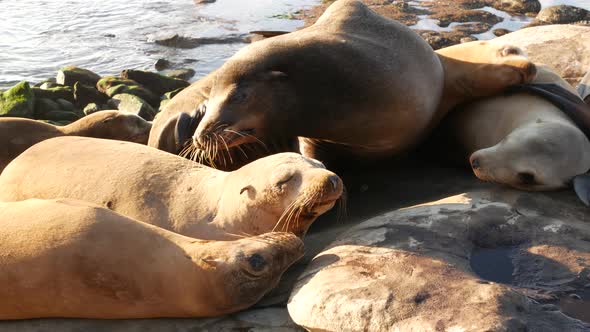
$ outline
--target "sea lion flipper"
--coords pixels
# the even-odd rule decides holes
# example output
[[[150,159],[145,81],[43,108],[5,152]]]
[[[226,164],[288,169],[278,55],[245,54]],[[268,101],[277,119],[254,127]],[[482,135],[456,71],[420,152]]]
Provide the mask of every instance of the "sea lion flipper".
[[[194,109],[190,114],[181,112],[176,118],[176,122],[174,132],[174,138],[178,151],[184,147],[187,141],[192,140],[193,135],[204,114],[198,109]]]
[[[586,206],[590,206],[590,174],[584,174],[576,176],[573,180],[573,184],[574,190],[580,199]]]

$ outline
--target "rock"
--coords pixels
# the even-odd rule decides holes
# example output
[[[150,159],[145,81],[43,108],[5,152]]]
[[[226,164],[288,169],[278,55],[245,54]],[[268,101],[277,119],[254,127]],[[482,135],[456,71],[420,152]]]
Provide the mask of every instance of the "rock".
[[[46,114],[50,112],[57,111],[62,111],[61,105],[57,102],[50,99],[44,98],[36,98],[35,103],[35,119],[46,119]]]
[[[343,331],[588,331],[590,325],[565,315],[577,315],[563,307],[555,311],[548,311],[544,304],[529,299],[519,289],[539,289],[559,293],[563,289],[581,289],[573,280],[579,279],[590,264],[590,217],[585,206],[579,203],[571,192],[551,193],[530,193],[494,187],[490,190],[469,192],[440,200],[392,211],[372,218],[348,230],[313,259],[298,279],[288,303],[289,314],[296,323],[310,330]],[[495,251],[494,258],[481,261],[481,251]],[[509,279],[503,283],[493,281],[506,273]],[[415,178],[415,186],[420,186]]]
[[[500,37],[493,39],[492,42],[513,44],[523,49],[534,62],[546,64],[552,68],[574,86],[577,85],[590,67],[590,27],[567,25],[548,25],[528,28],[516,31]]]
[[[152,121],[157,112],[145,101],[136,95],[125,93],[120,94],[116,94],[110,101],[109,99],[108,105],[122,111],[130,112],[138,115],[148,121]]]
[[[96,104],[94,103],[90,103],[86,105],[87,106],[83,109],[83,113],[86,115],[89,115],[93,113],[95,113],[103,109]]]
[[[216,2],[216,0],[195,0],[193,1],[197,4],[207,4]]]
[[[73,87],[76,82],[80,82],[86,85],[95,86],[101,77],[89,70],[73,66],[68,66],[59,70],[56,79],[56,83],[64,85],[71,86]]]
[[[55,101],[59,99],[63,99],[69,101],[73,103],[74,101],[74,92],[72,87],[59,85],[48,88],[31,88],[36,98],[45,98],[50,99]]]
[[[130,79],[135,81],[149,89],[151,91],[158,95],[162,95],[168,92],[187,87],[191,84],[184,80],[174,78],[146,71],[134,70],[125,70],[121,72],[121,77],[125,79]]]
[[[467,36],[469,37],[463,37],[460,39],[460,43],[465,43],[474,41],[478,40],[478,39],[472,36]]]
[[[139,83],[132,80],[126,79],[121,78],[113,76],[106,76],[102,78],[96,83],[96,87],[98,91],[106,94],[108,90],[112,87],[119,85],[128,85],[130,86],[139,85]]]
[[[152,106],[156,108],[159,106],[160,101],[160,97],[156,95],[152,92],[145,88],[141,86],[137,85],[127,86],[129,85],[119,84],[121,85],[114,86],[108,89],[106,93],[108,96],[112,98],[120,94],[129,94],[134,95],[147,102]]]
[[[495,29],[492,31],[494,35],[498,37],[510,33],[510,31],[506,29],[500,28],[496,29]]]
[[[198,38],[190,37],[180,36],[176,34],[170,37],[163,38],[154,40],[156,44],[164,46],[177,48],[188,49],[196,48],[204,45],[219,44],[226,44],[245,43],[244,35],[230,35],[218,37],[202,37]]]
[[[59,105],[61,109],[67,111],[77,113],[77,111],[73,103],[63,99],[57,99],[55,102]]]
[[[458,25],[453,28],[454,30],[463,32],[467,34],[478,34],[483,33],[491,29],[492,25],[489,24],[484,22],[469,22],[471,23],[466,23],[459,25]]]
[[[78,114],[71,112],[58,110],[56,111],[51,111],[44,114],[43,119],[45,120],[49,120],[62,123],[71,122],[73,122],[81,118]]]
[[[173,64],[169,60],[163,59],[159,59],[155,62],[154,67],[157,71],[161,71],[167,69],[169,69]]]
[[[457,22],[463,23],[472,22],[479,22],[489,24],[490,26],[502,21],[501,18],[489,12],[480,10],[466,10],[462,11],[449,13],[442,13],[436,14],[431,16],[432,19],[436,19],[440,21],[440,27],[448,27],[450,23]]]
[[[164,73],[166,76],[179,79],[188,81],[190,79],[196,74],[195,70],[194,70],[190,68],[180,68],[182,69],[171,70]]]
[[[22,117],[33,118],[34,114],[35,95],[28,82],[22,81],[0,94],[0,117]]]
[[[538,13],[541,9],[541,3],[537,0],[493,0],[491,6],[496,9],[512,13],[520,14],[533,13]]]
[[[173,91],[168,92],[165,94],[164,95],[167,100],[171,99],[176,95],[183,90],[184,90],[184,88],[180,88]]]
[[[56,80],[55,78],[50,78],[46,80],[38,83],[33,86],[34,87],[36,87],[44,89],[57,85]]]
[[[80,107],[84,107],[90,103],[95,103],[102,104],[107,102],[110,97],[105,94],[100,92],[93,86],[88,86],[80,82],[76,82],[74,86],[74,97],[76,104]]]
[[[459,44],[461,39],[467,37],[471,37],[466,33],[462,31],[455,30],[449,32],[445,31],[441,32],[435,31],[417,31],[424,40],[434,49],[438,49],[454,45]]]
[[[564,5],[554,6],[545,8],[539,12],[535,20],[534,24],[538,25],[541,24],[567,24],[590,19],[590,12],[584,9],[572,6]]]
[[[110,320],[76,319],[48,319],[5,321],[0,322],[0,331],[39,332],[49,331],[72,332],[101,332],[105,331],[114,332],[155,332],[159,331],[176,332],[217,331],[245,331],[262,332],[266,331],[289,332],[298,332],[303,330],[294,324],[290,318],[285,308],[267,308],[265,309],[248,310],[236,314],[214,318],[202,319],[170,319],[166,318],[156,319]]]

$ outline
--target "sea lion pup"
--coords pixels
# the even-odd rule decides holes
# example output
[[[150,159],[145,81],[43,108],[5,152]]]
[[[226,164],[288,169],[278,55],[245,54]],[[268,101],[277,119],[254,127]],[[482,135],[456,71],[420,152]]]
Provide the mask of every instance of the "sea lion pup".
[[[32,198],[66,198],[79,199],[105,206],[121,214],[194,238],[223,240],[234,239],[238,236],[262,234],[274,230],[292,232],[302,237],[311,224],[318,216],[332,208],[343,192],[343,183],[337,175],[329,171],[318,161],[293,153],[277,154],[260,159],[232,172],[219,171],[168,153],[134,143],[78,137],[59,137],[42,142],[27,150],[6,167],[0,178],[0,201],[16,201]]]
[[[509,85],[527,82],[534,76],[534,66],[516,47],[491,45],[485,41],[461,45],[435,53],[414,31],[399,23],[380,16],[359,1],[340,0],[333,3],[314,25],[304,29],[251,44],[241,50],[216,71],[210,91],[205,114],[195,133],[196,143],[199,147],[224,146],[231,147],[260,140],[267,141],[277,138],[302,137],[299,141],[301,153],[325,162],[342,158],[369,159],[388,157],[407,150],[417,144],[450,108],[469,99],[497,93]]]
[[[244,309],[254,304],[266,293],[276,286],[283,272],[303,255],[303,242],[291,233],[272,233],[231,241],[209,241],[193,239],[140,222],[86,202],[63,199],[55,200],[30,199],[25,201],[0,204],[0,281],[3,285],[0,289],[0,319],[23,319],[47,317],[61,317],[107,319],[151,318],[158,317],[206,317],[223,315]]]
[[[15,158],[29,147],[37,143],[50,138],[62,136],[82,136],[129,141],[138,143],[146,144],[150,129],[151,123],[134,114],[120,111],[101,111],[89,115],[65,126],[56,126],[38,121],[22,118],[0,118],[0,152],[0,172]]]
[[[570,85],[546,66],[538,66],[538,74],[529,87],[523,86],[511,93],[488,98],[468,104],[450,113],[441,126],[447,135],[453,136],[465,153],[464,162],[468,160],[476,176],[485,181],[495,182],[530,191],[553,190],[568,186],[573,177],[590,169],[590,143],[587,137],[567,113],[572,111],[567,109],[583,103]],[[564,102],[560,105],[552,99],[561,97],[556,95],[550,96],[541,91],[533,91],[538,87],[543,87],[543,84],[551,84],[552,89],[561,95]],[[572,99],[571,106],[565,103]]]

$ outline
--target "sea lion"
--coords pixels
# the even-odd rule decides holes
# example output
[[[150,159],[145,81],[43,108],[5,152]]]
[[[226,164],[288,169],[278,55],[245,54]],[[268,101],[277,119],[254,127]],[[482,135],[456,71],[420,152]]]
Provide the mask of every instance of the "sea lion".
[[[146,144],[151,127],[151,123],[134,114],[120,111],[101,111],[89,115],[65,126],[56,126],[38,121],[22,118],[0,118],[0,154],[0,172],[16,157],[32,145],[50,138],[62,136],[83,136],[128,141]]]
[[[509,93],[480,100],[466,105],[450,113],[441,126],[447,135],[451,135],[465,153],[464,161],[468,160],[476,176],[482,180],[505,184],[519,189],[532,191],[553,190],[568,186],[574,176],[584,173],[590,168],[590,143],[583,129],[578,126],[574,115],[584,111],[575,108],[585,105],[569,84],[547,67],[538,65],[538,74],[531,84],[519,86]]]
[[[582,79],[579,84],[577,88],[577,91],[579,95],[583,98],[586,103],[590,105],[590,70],[589,70]]]
[[[248,234],[256,235],[275,230],[292,232],[302,237],[311,224],[318,216],[332,208],[343,193],[343,183],[337,175],[329,171],[318,161],[293,153],[277,154],[260,159],[232,172],[225,172],[213,169],[174,155],[134,143],[78,137],[59,137],[42,142],[27,150],[6,167],[0,178],[0,201],[16,201],[31,198],[66,198],[79,199],[105,206],[124,215],[194,238],[224,240]]]
[[[305,155],[326,162],[343,158],[372,159],[392,156],[415,146],[438,122],[450,108],[469,99],[497,93],[509,85],[527,82],[534,76],[535,67],[518,48],[481,42],[460,45],[435,52],[413,31],[402,24],[380,16],[359,1],[340,0],[333,3],[314,25],[288,34],[278,36],[252,44],[242,49],[213,74],[205,113],[194,135],[194,145],[201,147],[222,146],[232,147],[261,140],[265,142],[280,138],[299,137],[299,149]]]
[[[107,319],[170,317],[200,317],[219,316],[244,309],[254,304],[267,292],[276,286],[283,272],[303,255],[303,244],[295,235],[284,233],[272,233],[231,241],[207,241],[190,238],[143,223],[90,203],[66,199],[50,200],[31,199],[25,201],[0,204],[0,252],[0,281],[3,286],[0,290],[0,319],[23,319],[47,317],[61,317]]]

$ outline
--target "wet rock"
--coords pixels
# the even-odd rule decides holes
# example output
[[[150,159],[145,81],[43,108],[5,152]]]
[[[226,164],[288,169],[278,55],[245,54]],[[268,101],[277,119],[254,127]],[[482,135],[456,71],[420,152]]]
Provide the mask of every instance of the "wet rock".
[[[370,219],[348,230],[315,257],[300,276],[292,292],[288,305],[290,315],[296,323],[310,330],[341,331],[361,330],[446,331],[587,331],[590,326],[574,318],[578,314],[558,305],[559,310],[549,310],[545,304],[529,299],[520,289],[541,289],[558,292],[567,288],[579,289],[571,281],[581,276],[590,262],[590,215],[571,193],[539,194],[498,188],[491,190],[472,192],[389,212]],[[484,283],[472,268],[473,253],[483,248],[504,248],[511,248],[507,257],[510,263],[512,284],[504,284],[490,280]]]
[[[180,88],[173,91],[168,92],[165,94],[164,95],[166,99],[171,99],[176,95],[183,90],[184,90],[184,88]]]
[[[98,91],[106,94],[108,90],[112,87],[119,85],[128,85],[130,86],[139,85],[139,83],[132,80],[120,78],[121,77],[110,76],[106,76],[102,78],[96,83],[96,87]]]
[[[251,43],[269,38],[290,33],[287,31],[265,31],[259,30],[261,31],[251,31],[248,36],[244,37],[246,41]]]
[[[160,71],[171,68],[173,64],[173,63],[168,60],[164,59],[158,59],[154,64],[154,68],[158,71]]]
[[[38,83],[33,86],[34,87],[42,88],[44,89],[57,85],[56,80],[55,78],[50,78],[46,80]]]
[[[465,43],[474,41],[478,40],[478,39],[472,36],[466,36],[468,37],[463,37],[460,39],[460,43]]]
[[[95,113],[103,109],[96,104],[94,103],[90,103],[86,105],[87,106],[83,109],[83,113],[86,115],[89,115],[93,113]]]
[[[80,82],[86,85],[95,86],[99,80],[100,76],[89,70],[73,66],[68,66],[59,70],[56,79],[56,83],[64,85],[71,86],[73,87],[76,82]]]
[[[55,101],[60,107],[60,109],[71,112],[77,112],[76,108],[73,103],[63,99],[58,99]]]
[[[590,27],[567,25],[549,25],[528,28],[516,31],[500,37],[493,39],[492,42],[505,43],[516,45],[524,50],[535,63],[544,63],[552,68],[574,86],[577,85],[590,67]]]
[[[196,73],[194,69],[188,68],[180,68],[182,69],[171,70],[164,73],[166,76],[170,77],[187,81],[193,77]]]
[[[537,0],[493,0],[491,6],[496,9],[512,13],[519,14],[534,13],[538,13],[541,9],[541,3]]]
[[[500,28],[496,29],[495,29],[492,31],[494,35],[498,37],[510,33],[510,31],[506,29]]]
[[[478,34],[483,33],[491,29],[492,25],[489,24],[484,22],[472,22],[468,23],[465,23],[454,27],[454,30],[466,33],[467,34]]]
[[[478,22],[485,23],[491,26],[502,21],[500,17],[488,12],[480,10],[467,10],[463,11],[447,13],[438,13],[431,16],[432,19],[436,19],[440,21],[440,27],[448,27],[450,23],[457,22],[463,23],[472,22]]]
[[[99,92],[94,86],[88,86],[80,82],[76,82],[74,86],[74,97],[76,104],[80,107],[84,107],[90,103],[95,103],[102,104],[107,102],[109,98],[106,94]]]
[[[461,39],[467,37],[471,37],[466,33],[458,30],[450,32],[426,31],[417,31],[424,40],[434,49],[438,49],[454,45],[461,43]]]
[[[0,117],[23,117],[32,118],[34,115],[35,95],[28,82],[22,80],[21,82],[0,94]]]
[[[138,70],[132,70],[128,69],[121,72],[121,77],[125,79],[130,79],[135,81],[144,86],[156,94],[162,95],[168,92],[187,87],[191,84],[184,80],[174,78],[166,76],[151,72]]]
[[[60,85],[56,85],[58,86],[54,86],[47,88],[32,88],[33,94],[34,92],[35,97],[40,98],[45,98],[53,100],[63,99],[71,102],[75,102],[74,96],[74,92],[72,87]]]
[[[197,4],[207,4],[216,2],[216,0],[195,0],[193,1]]]
[[[114,95],[112,99],[109,100],[108,105],[122,111],[130,112],[138,115],[148,121],[152,121],[157,112],[146,101],[139,97],[135,95],[126,93],[123,93]]]
[[[56,122],[65,123],[70,123],[75,121],[81,118],[78,114],[71,112],[59,110],[55,111],[51,111],[46,113],[42,118],[42,119]]]
[[[204,45],[219,44],[226,44],[245,43],[244,35],[230,35],[218,37],[202,37],[198,38],[175,35],[174,36],[158,39],[157,38],[154,42],[159,45],[176,48],[187,49],[197,48]]]
[[[114,86],[108,89],[106,93],[108,96],[112,98],[120,94],[129,94],[134,95],[150,104],[152,106],[157,108],[160,103],[160,97],[156,95],[152,92],[142,86],[137,85],[133,85],[129,86],[128,85],[120,84],[121,85]]]
[[[554,6],[545,8],[539,12],[537,16],[533,25],[554,24],[565,24],[577,22],[579,21],[590,20],[590,12],[584,9],[572,6],[564,5]]]
[[[37,98],[35,101],[35,118],[38,119],[46,119],[46,114],[50,112],[57,111],[61,111],[62,109],[59,103],[50,99],[44,98]]]

